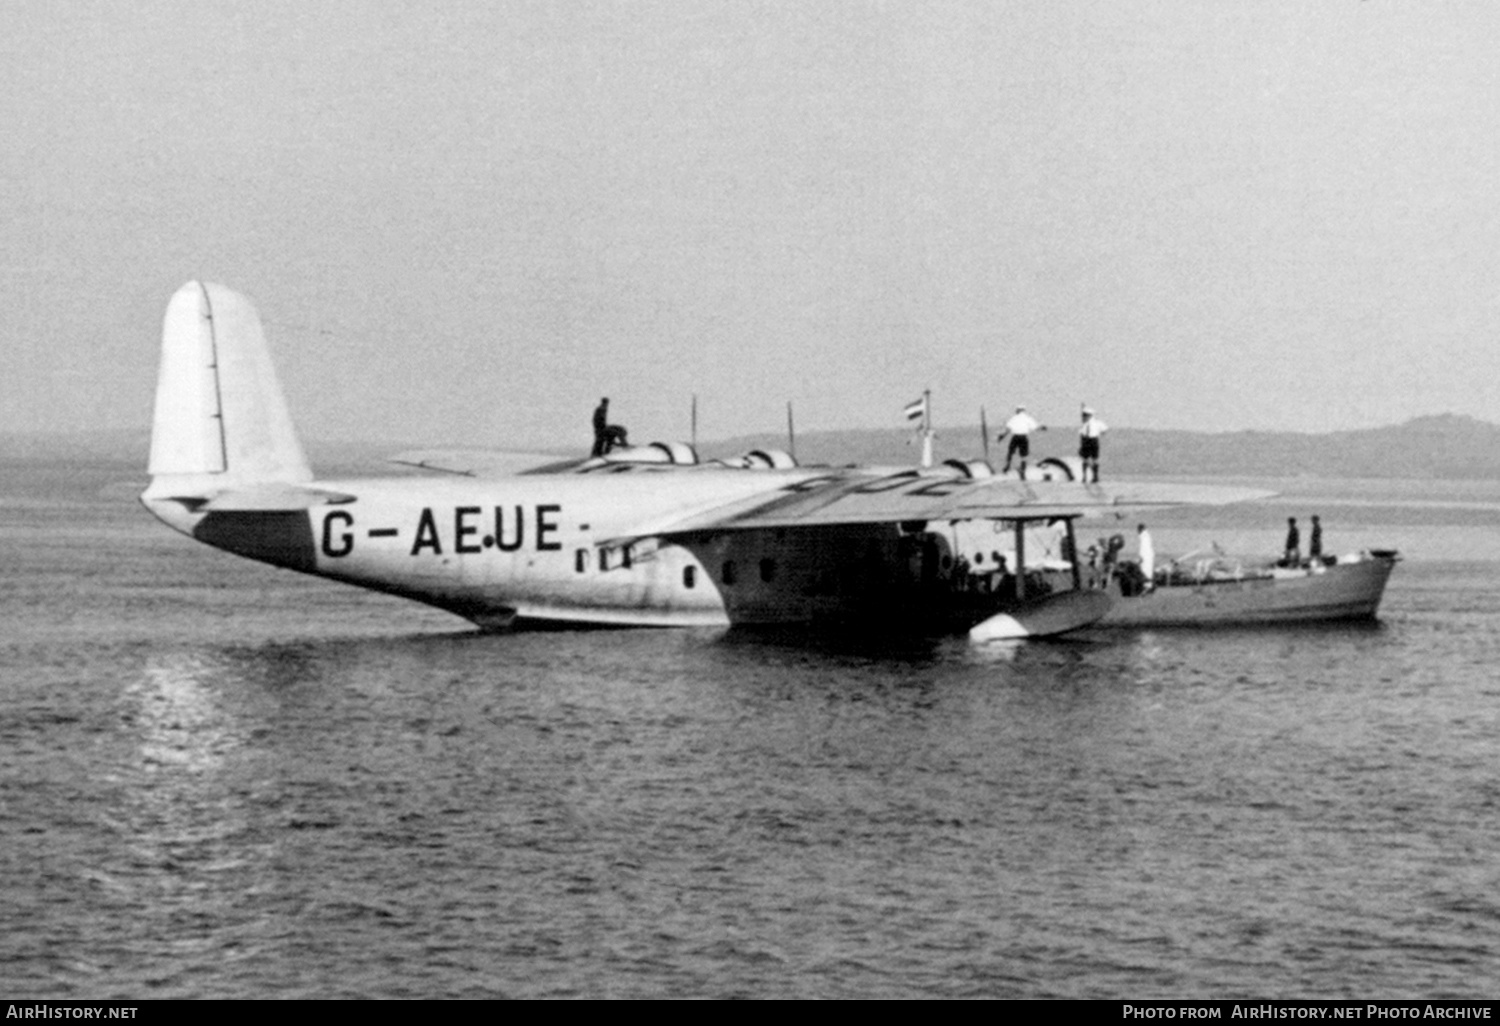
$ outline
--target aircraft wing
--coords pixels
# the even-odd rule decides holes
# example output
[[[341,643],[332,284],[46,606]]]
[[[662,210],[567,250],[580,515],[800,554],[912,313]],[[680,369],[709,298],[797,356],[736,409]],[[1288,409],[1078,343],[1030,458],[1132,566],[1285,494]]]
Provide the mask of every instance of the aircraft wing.
[[[654,524],[637,534],[665,536],[713,531],[974,519],[1049,519],[1055,517],[1134,513],[1186,505],[1218,505],[1269,497],[1275,493],[1256,489],[1190,484],[1128,483],[1105,485],[1070,482],[1023,482],[1009,479],[933,476],[910,471],[882,475],[852,470],[830,470],[827,474],[794,480],[769,491],[710,510],[698,511],[671,522]]]
[[[480,478],[490,478],[571,470],[583,461],[555,454],[476,449],[432,449],[399,453],[389,458],[390,462],[429,471]]]

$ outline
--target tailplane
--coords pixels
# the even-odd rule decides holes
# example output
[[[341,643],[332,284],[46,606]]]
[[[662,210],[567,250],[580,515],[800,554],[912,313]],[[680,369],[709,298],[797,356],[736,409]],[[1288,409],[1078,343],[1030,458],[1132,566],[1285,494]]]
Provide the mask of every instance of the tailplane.
[[[246,298],[221,285],[193,281],[183,286],[173,295],[165,314],[149,464],[152,482],[141,498],[160,516],[163,512],[152,500],[174,500],[186,506],[227,492],[272,485],[299,485],[312,481],[312,473],[294,430],[272,363],[257,312]]]

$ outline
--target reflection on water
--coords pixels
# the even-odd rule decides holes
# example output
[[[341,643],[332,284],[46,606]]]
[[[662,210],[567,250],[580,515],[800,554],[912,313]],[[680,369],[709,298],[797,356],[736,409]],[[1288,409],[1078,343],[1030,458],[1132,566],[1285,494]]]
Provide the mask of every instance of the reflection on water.
[[[135,707],[135,721],[141,733],[140,750],[142,765],[159,773],[159,784],[150,791],[169,794],[184,786],[198,789],[206,778],[221,767],[226,757],[243,746],[243,729],[215,702],[216,684],[224,682],[226,665],[203,652],[187,650],[150,653],[138,677],[125,684],[124,695]]]
[[[983,666],[993,666],[1014,663],[1028,643],[1020,640],[995,640],[982,643],[967,644],[962,648],[960,657],[972,665]]]
[[[126,966],[172,964],[175,970],[153,982],[165,996],[176,992],[194,975],[250,956],[243,934],[255,926],[242,912],[244,895],[267,887],[278,849],[275,833],[262,830],[263,810],[257,806],[268,787],[264,759],[253,748],[254,737],[265,728],[242,697],[248,692],[245,661],[208,649],[165,649],[148,652],[137,673],[126,679],[121,698],[121,716],[135,742],[134,752],[122,753],[115,767],[113,802],[101,815],[118,842],[110,846],[98,869],[130,904],[132,928],[116,950]]]

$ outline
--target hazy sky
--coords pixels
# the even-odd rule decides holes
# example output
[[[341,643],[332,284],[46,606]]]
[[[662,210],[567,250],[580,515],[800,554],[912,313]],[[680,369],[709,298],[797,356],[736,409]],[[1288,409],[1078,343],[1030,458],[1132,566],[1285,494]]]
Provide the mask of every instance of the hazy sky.
[[[1443,411],[1500,419],[1500,7],[1490,0],[1101,0],[1097,2],[379,2],[255,3],[8,0],[0,5],[0,268],[0,430],[133,428],[149,424],[163,305],[182,282],[200,276],[244,291],[257,302],[303,436],[506,446],[589,443],[589,413],[603,394],[636,440],[685,438],[696,392],[703,439],[783,427],[789,399],[800,429],[902,425],[901,407],[930,386],[939,426],[999,420],[1019,401],[1051,423],[1072,425],[1085,399],[1113,426],[1324,431],[1376,426]]]

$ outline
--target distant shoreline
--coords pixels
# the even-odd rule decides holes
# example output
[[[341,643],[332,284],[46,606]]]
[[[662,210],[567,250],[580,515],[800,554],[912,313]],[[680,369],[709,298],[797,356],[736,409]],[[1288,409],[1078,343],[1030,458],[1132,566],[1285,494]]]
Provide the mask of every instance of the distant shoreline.
[[[1468,417],[1443,415],[1418,418],[1398,426],[1321,434],[1247,431],[1216,433],[1120,428],[1105,436],[1102,464],[1105,475],[1166,477],[1187,476],[1220,479],[1230,477],[1455,481],[1500,479],[1500,426]],[[30,463],[64,461],[144,467],[150,448],[148,430],[69,433],[0,434],[0,460]],[[919,457],[910,430],[882,429],[804,432],[795,437],[796,455],[805,464],[912,465]],[[581,437],[542,447],[485,445],[489,439],[380,441],[304,440],[314,468],[384,467],[389,456],[404,450],[439,447],[488,448],[584,455],[587,438]],[[792,443],[785,435],[760,434],[699,443],[699,454],[704,459],[732,456],[756,449],[789,449]],[[984,455],[973,427],[936,429],[936,459],[977,459]],[[1033,440],[1033,460],[1074,455],[1077,442],[1069,426],[1056,426]],[[1003,459],[999,444],[991,442],[989,458],[994,465]]]

